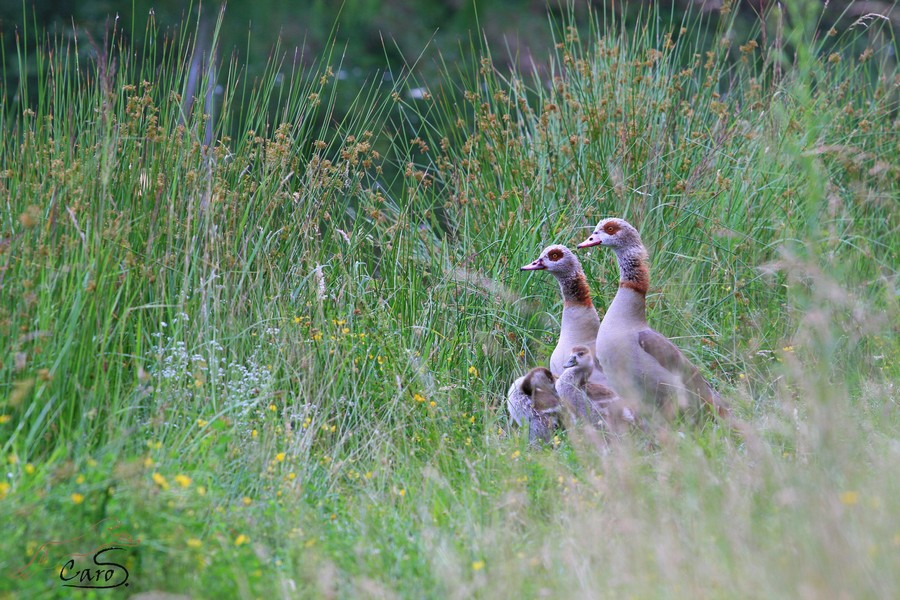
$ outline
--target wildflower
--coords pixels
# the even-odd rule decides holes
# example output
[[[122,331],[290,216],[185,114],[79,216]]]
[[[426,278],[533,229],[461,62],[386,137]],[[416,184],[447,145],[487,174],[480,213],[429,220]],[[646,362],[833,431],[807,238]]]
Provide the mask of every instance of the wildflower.
[[[274,404],[271,404],[268,406],[268,410],[272,412],[274,412],[278,409],[277,408]]]
[[[473,571],[479,571],[485,568],[485,562],[482,560],[478,560],[480,561],[474,561],[471,566]]]
[[[518,458],[520,456],[520,452],[518,449],[511,454],[511,458],[514,459]]]
[[[276,454],[276,461],[281,462],[283,462],[285,458],[285,453],[283,452]]]
[[[0,424],[4,424],[10,421],[12,417],[11,416],[7,414],[2,414],[4,415],[0,415]]]
[[[415,393],[413,397],[414,401],[418,402],[419,403],[425,402],[425,398],[421,395],[417,393]]]
[[[841,493],[839,498],[841,503],[848,506],[856,505],[859,500],[859,493],[855,491],[846,491]]]
[[[188,547],[196,549],[201,547],[202,543],[200,539],[194,538],[189,538],[186,542],[188,546]]]
[[[198,486],[197,489],[197,493],[201,496],[205,496],[207,491],[205,487],[206,486]]]
[[[299,324],[302,322],[302,318],[298,316],[293,317],[293,321],[295,324]]]
[[[81,494],[76,492],[71,494],[70,498],[73,503],[77,505],[77,504],[81,504],[84,500],[84,496]]]
[[[208,423],[206,420],[202,419],[197,419],[196,423],[198,427],[205,427]]]
[[[400,497],[405,497],[406,492],[405,489],[401,489],[397,492]]]
[[[251,437],[256,438],[258,435],[258,431],[255,429],[253,429],[251,433]]]
[[[789,353],[794,351],[794,347],[791,345],[786,345],[788,346],[784,346],[782,349],[784,352]]]
[[[148,456],[147,458],[146,456],[143,462],[143,466],[146,468],[153,466],[154,462],[152,458]]]
[[[84,483],[85,481],[85,477],[82,475],[78,475],[76,478],[75,482],[80,485]]]
[[[186,488],[190,486],[192,482],[191,478],[182,474],[178,474],[180,475],[176,475],[174,479],[176,483],[178,483],[182,488]]]
[[[248,497],[249,496],[244,496],[242,499],[243,504],[246,506],[248,506],[252,504],[252,498]]]
[[[236,537],[235,542],[234,542],[236,546],[240,546],[247,543],[249,539],[246,535],[242,534],[240,534]]]
[[[35,468],[33,464],[29,463],[28,463],[24,466],[24,470],[26,474],[30,475],[34,473],[35,472]]]
[[[8,482],[4,481],[0,481],[0,500],[4,499],[7,496],[11,486]]]
[[[350,329],[346,327],[345,327],[341,330],[342,334],[346,334],[350,333]]]
[[[436,407],[436,402],[432,400],[430,403],[429,403],[432,408],[435,407]]]
[[[468,374],[472,376],[477,378],[479,376],[479,372],[477,368],[473,365],[468,368]]]
[[[203,383],[203,381],[198,378],[194,380],[194,383],[195,387],[199,388],[202,387]]]
[[[165,477],[157,472],[153,472],[152,477],[153,481],[161,488],[164,490],[169,490],[169,485]]]
[[[294,480],[296,477],[295,473],[292,472],[288,474],[287,477],[290,480]]]
[[[375,474],[371,471],[367,471],[364,476],[365,479],[372,479],[372,478],[374,475]]]

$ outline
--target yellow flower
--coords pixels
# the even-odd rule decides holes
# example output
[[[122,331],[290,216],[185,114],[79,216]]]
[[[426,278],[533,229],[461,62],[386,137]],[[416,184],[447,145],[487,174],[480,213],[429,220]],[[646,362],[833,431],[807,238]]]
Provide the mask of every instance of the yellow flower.
[[[75,480],[76,484],[83,484],[85,480],[85,478],[83,475],[79,475]]]
[[[75,504],[80,504],[84,501],[84,497],[82,494],[78,493],[72,493],[70,497],[71,501]]]
[[[859,500],[859,493],[855,491],[846,491],[840,494],[840,502],[845,505],[851,506],[857,504]]]
[[[190,486],[192,482],[191,478],[182,474],[178,474],[180,475],[176,475],[174,479],[181,487],[186,488]]]
[[[206,420],[202,419],[197,419],[197,422],[196,422],[199,427],[205,427],[208,423]]]
[[[0,415],[0,424],[4,424],[10,421],[12,417],[11,416],[7,414],[2,414],[4,415]]]
[[[149,467],[153,466],[154,462],[152,458],[148,456],[144,458],[143,464],[145,468],[149,468]]]
[[[425,398],[421,394],[415,393],[413,397],[414,401],[421,403],[421,402],[425,402]]]
[[[520,456],[520,452],[518,449],[511,454],[511,458],[514,459],[518,458]]]
[[[431,402],[429,403],[431,407],[436,407],[436,402],[432,400],[433,401],[429,401]]]
[[[268,406],[268,410],[272,412],[274,412],[278,409],[277,408],[274,404],[271,404]]]
[[[197,377],[194,381],[194,383],[195,387],[199,388],[202,387],[203,383],[203,381],[198,378]]]
[[[7,496],[11,486],[8,482],[4,481],[0,481],[0,500],[4,499]]]
[[[346,327],[345,327],[341,330],[342,334],[348,334],[350,331],[350,329]]]
[[[201,540],[200,540],[196,538],[189,538],[186,542],[189,547],[192,548],[197,549],[195,548],[200,548],[202,544]]]
[[[207,491],[205,487],[206,486],[198,486],[197,489],[197,493],[201,496],[205,496]]]
[[[302,322],[302,318],[298,316],[294,316],[296,317],[293,317],[293,321],[295,324],[299,324]]]
[[[398,495],[402,497],[405,497],[406,492],[405,489],[401,489],[398,491]]]
[[[375,474],[371,471],[367,471],[364,476],[365,479],[372,479],[372,478],[374,475]]]
[[[251,437],[256,438],[258,435],[258,431],[255,429],[253,429],[251,433]]]
[[[161,488],[165,490],[169,490],[169,485],[165,477],[157,472],[153,472],[152,477],[153,481]]]
[[[283,462],[285,458],[285,453],[283,452],[276,454],[276,461],[281,462]]]
[[[248,497],[249,496],[244,496],[242,499],[242,501],[245,506],[249,506],[252,502],[252,498]]]
[[[479,376],[479,372],[477,368],[473,365],[468,368],[468,373],[472,376],[477,378]]]
[[[481,560],[477,561],[474,561],[471,566],[473,571],[479,571],[485,568],[485,562]]]
[[[236,546],[240,546],[247,543],[249,539],[246,535],[242,534],[240,534],[236,537],[235,542],[234,542]]]
[[[24,469],[25,473],[30,475],[34,473],[35,471],[35,467],[31,463],[27,463],[24,467]]]
[[[782,348],[784,352],[789,353],[794,351],[794,347],[791,345],[787,345]]]
[[[295,473],[292,472],[287,475],[287,476],[289,480],[294,480],[296,477]]]

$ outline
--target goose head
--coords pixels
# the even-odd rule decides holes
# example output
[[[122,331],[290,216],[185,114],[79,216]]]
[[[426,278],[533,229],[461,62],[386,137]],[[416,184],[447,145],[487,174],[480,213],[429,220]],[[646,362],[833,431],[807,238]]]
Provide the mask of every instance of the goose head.
[[[549,369],[542,367],[535,367],[524,378],[521,385],[521,391],[532,399],[532,404],[535,410],[539,412],[552,409],[559,405],[559,398],[555,388],[555,379]]]
[[[580,263],[574,253],[564,245],[554,244],[544,249],[538,258],[529,264],[522,266],[520,270],[526,271],[533,270],[547,270],[556,275],[565,275],[577,273],[582,270]]]
[[[617,218],[608,218],[599,222],[592,234],[584,241],[576,246],[580,249],[601,245],[609,247],[615,251],[642,246],[641,238],[637,230],[625,220]]]
[[[588,347],[579,345],[572,347],[568,360],[564,365],[565,369],[574,368],[589,374],[594,368],[594,355]]]

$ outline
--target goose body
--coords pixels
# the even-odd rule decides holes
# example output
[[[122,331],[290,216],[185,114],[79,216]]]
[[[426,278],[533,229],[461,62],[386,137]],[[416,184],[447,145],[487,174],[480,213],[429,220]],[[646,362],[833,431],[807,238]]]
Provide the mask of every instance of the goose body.
[[[620,272],[619,288],[600,325],[595,349],[597,358],[614,389],[623,397],[640,401],[645,406],[661,413],[669,420],[673,419],[679,410],[697,409],[706,404],[722,417],[728,413],[727,407],[697,369],[672,342],[648,326],[646,318],[646,294],[649,288],[649,268],[647,252],[636,229],[623,219],[611,218],[600,222],[590,237],[577,246],[583,248],[600,245],[611,248],[617,256]]]
[[[571,350],[575,346],[595,346],[600,325],[600,319],[592,301],[589,287],[582,267],[577,257],[565,245],[549,245],[535,261],[520,268],[522,270],[547,270],[558,280],[563,301],[563,307],[559,340],[551,356],[549,366],[554,378],[562,375]],[[595,369],[592,381],[600,385],[609,385],[601,369]]]
[[[529,430],[529,443],[549,442],[559,424],[560,400],[555,388],[555,379],[550,371],[543,367],[537,367],[515,381],[508,390],[507,399],[507,405],[511,418],[518,426]]]

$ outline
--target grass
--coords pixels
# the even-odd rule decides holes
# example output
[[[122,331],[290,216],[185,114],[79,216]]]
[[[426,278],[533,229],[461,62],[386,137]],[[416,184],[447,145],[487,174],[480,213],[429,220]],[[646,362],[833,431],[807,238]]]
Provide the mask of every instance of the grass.
[[[39,89],[4,90],[1,189],[6,202],[0,237],[0,444],[6,475],[0,491],[0,589],[5,597],[70,597],[58,574],[68,556],[117,542],[131,592],[158,590],[199,596],[422,596],[887,597],[900,585],[898,458],[898,256],[897,71],[884,32],[856,27],[819,40],[800,14],[786,15],[784,34],[795,55],[728,41],[728,31],[651,12],[640,27],[620,30],[610,15],[597,15],[590,31],[559,30],[553,73],[525,77],[495,70],[488,47],[463,48],[470,62],[443,65],[448,78],[430,86],[410,74],[389,89],[378,83],[361,90],[347,115],[334,113],[338,53],[325,54],[312,74],[278,49],[262,75],[251,81],[236,61],[204,61],[200,84],[190,70],[195,39],[183,27],[174,39],[148,25],[139,58],[114,34],[86,63],[74,40],[49,40],[37,59]],[[573,244],[606,215],[623,216],[638,226],[652,256],[649,319],[683,348],[764,440],[761,448],[748,448],[716,426],[674,429],[654,450],[633,439],[601,453],[577,432],[561,433],[549,448],[533,451],[507,421],[503,399],[510,380],[549,357],[558,329],[559,300],[553,280],[517,271],[550,242]],[[581,254],[600,308],[612,298],[617,272],[608,253]],[[697,53],[700,33],[720,40],[711,54]],[[429,94],[413,100],[406,90],[422,86]]]

